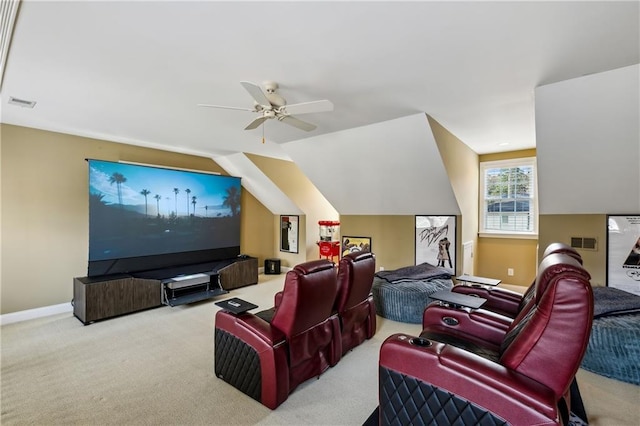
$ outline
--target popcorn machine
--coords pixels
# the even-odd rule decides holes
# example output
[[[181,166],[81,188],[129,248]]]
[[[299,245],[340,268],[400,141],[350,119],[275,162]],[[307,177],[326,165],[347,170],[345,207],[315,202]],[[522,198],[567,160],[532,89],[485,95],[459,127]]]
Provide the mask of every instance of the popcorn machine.
[[[329,259],[333,262],[336,255],[339,259],[340,249],[340,243],[338,239],[338,233],[340,222],[338,221],[319,221],[319,234],[320,240],[318,241],[320,256],[320,258],[324,258]]]

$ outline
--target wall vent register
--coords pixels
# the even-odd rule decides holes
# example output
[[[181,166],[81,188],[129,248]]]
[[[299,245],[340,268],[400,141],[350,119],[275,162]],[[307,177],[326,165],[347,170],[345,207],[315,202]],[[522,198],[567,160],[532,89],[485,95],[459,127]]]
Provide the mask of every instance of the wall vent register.
[[[571,237],[571,247],[579,249],[592,250],[597,250],[597,239],[592,237]]]

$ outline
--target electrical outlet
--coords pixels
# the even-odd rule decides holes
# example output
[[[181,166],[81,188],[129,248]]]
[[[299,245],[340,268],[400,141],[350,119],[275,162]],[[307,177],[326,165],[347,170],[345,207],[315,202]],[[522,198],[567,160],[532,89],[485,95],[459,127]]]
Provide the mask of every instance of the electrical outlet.
[[[386,269],[382,266],[380,266],[379,269],[379,271],[383,271]]]
[[[507,274],[509,275],[507,276],[514,276],[514,269],[512,268],[508,268]]]

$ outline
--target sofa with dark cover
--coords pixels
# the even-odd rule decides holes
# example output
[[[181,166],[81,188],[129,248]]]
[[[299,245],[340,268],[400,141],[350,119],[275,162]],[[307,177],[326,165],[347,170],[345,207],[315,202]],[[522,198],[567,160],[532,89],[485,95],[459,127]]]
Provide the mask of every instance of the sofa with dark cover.
[[[614,287],[594,287],[594,317],[590,339],[581,367],[584,369],[603,376],[640,386],[640,296]]]
[[[374,302],[377,315],[392,320],[402,322],[420,324],[423,312],[426,306],[433,301],[430,296],[440,290],[449,290],[454,286],[450,270],[424,262],[420,264],[404,267],[394,270],[378,271],[375,275],[372,288]]]
[[[420,336],[396,334],[386,339],[380,350],[379,371],[379,418],[381,424],[512,424],[523,425],[568,424],[570,408],[570,388],[588,344],[593,316],[593,295],[587,272],[576,259],[565,254],[552,254],[541,260],[536,281],[535,302],[527,312],[521,312],[514,320],[504,317],[509,325],[505,329],[491,330],[491,323],[484,324],[471,331],[463,329],[468,322],[460,321],[457,325],[439,324],[427,324]],[[448,308],[446,315],[470,316],[469,310]],[[433,303],[426,310],[444,308]]]
[[[306,262],[296,266],[286,273],[283,292],[276,296],[277,306],[266,315],[246,313],[235,315],[224,310],[218,311],[215,317],[215,375],[271,409],[278,407],[298,385],[311,378],[320,376],[327,368],[336,364],[342,356],[342,342],[339,319],[334,310],[334,305],[338,289],[335,269],[332,262],[324,259]]]
[[[376,331],[376,312],[372,293],[372,287],[375,271],[375,255],[370,252],[353,252],[343,256],[338,265],[338,292],[335,303],[335,310],[340,317],[343,355],[374,335]]]

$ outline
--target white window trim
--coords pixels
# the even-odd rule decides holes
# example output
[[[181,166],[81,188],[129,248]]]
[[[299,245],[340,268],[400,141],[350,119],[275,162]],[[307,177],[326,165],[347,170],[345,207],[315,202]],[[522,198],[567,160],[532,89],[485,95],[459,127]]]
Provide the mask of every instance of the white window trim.
[[[479,206],[479,237],[506,238],[533,239],[537,239],[538,235],[538,199],[537,176],[537,164],[536,157],[524,157],[511,159],[480,162],[480,177]],[[533,185],[532,210],[530,214],[533,218],[533,231],[529,232],[523,232],[486,230],[484,227],[485,220],[484,216],[485,212],[484,207],[485,201],[484,197],[485,191],[485,174],[487,169],[496,168],[507,168],[521,166],[524,165],[533,165]]]

